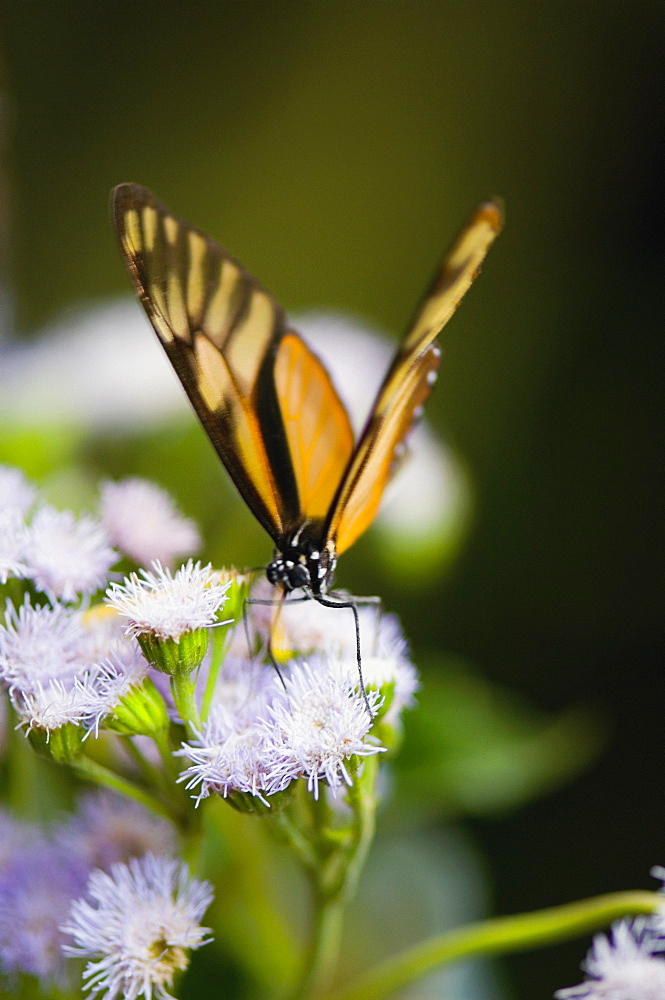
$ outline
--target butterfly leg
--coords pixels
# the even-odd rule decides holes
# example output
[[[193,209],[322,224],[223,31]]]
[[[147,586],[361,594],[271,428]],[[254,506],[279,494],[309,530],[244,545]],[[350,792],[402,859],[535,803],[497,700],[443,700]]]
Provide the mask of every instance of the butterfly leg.
[[[356,642],[356,652],[360,689],[369,717],[373,719],[374,715],[370,706],[364,682],[362,669],[361,645],[359,615],[355,601],[338,601],[330,600],[320,594],[315,594],[314,598],[318,603],[325,607],[332,608],[350,608],[353,612],[355,628]]]

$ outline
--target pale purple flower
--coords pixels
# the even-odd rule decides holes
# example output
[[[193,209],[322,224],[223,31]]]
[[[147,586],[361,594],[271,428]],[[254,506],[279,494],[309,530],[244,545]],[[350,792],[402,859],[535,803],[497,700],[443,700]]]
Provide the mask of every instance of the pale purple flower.
[[[594,937],[592,946],[582,967],[586,975],[585,981],[574,987],[558,990],[554,996],[559,1000],[662,1000],[665,996],[665,957],[656,953],[661,949],[643,927],[626,921],[621,921],[613,925],[610,936],[599,934]]]
[[[64,977],[64,963],[61,949],[65,939],[58,925],[71,903],[83,890],[87,874],[84,864],[72,854],[34,834],[24,848],[17,851],[0,873],[0,965],[6,973],[29,973],[48,983],[52,981],[62,982]]]
[[[140,577],[134,572],[120,584],[113,583],[107,590],[107,605],[113,608],[123,617],[127,619],[126,632],[135,636],[152,633],[159,638],[178,640],[184,633],[209,626],[216,622],[217,612],[226,600],[226,592],[231,583],[216,583],[210,564],[204,567],[190,560],[174,574],[156,562],[152,572],[142,569]]]
[[[324,781],[334,792],[341,785],[352,785],[352,778],[347,766],[351,757],[373,755],[386,749],[374,743],[366,741],[372,722],[352,668],[343,676],[336,675],[322,660],[312,666],[306,663],[294,665],[285,677],[285,689],[269,707],[264,727],[270,738],[270,790],[279,791],[300,776],[306,777],[309,790],[318,798],[320,781]],[[381,701],[380,693],[370,690],[367,695],[372,716],[376,713]]]
[[[105,584],[110,567],[117,561],[118,555],[110,546],[108,539],[100,524],[86,515],[77,519],[71,511],[59,511],[45,505],[37,511],[30,526],[30,537],[27,548],[28,575],[34,582],[36,587],[48,596],[66,601],[75,601],[82,595],[90,595]]]
[[[84,794],[79,801],[76,813],[65,821],[56,832],[57,841],[67,853],[82,859],[89,869],[98,868],[108,872],[115,863],[128,861],[133,857],[140,857],[148,853],[163,856],[172,856],[175,852],[176,842],[174,830],[166,820],[155,815],[138,803],[107,791]]]
[[[318,797],[320,783],[325,782],[334,793],[339,786],[352,784],[351,758],[372,755],[383,751],[370,734],[372,720],[360,687],[355,657],[342,661],[330,656],[314,659],[309,665],[299,662],[285,663],[280,675],[269,665],[230,658],[224,663],[213,696],[209,716],[196,738],[184,744],[178,753],[190,762],[181,776],[189,788],[197,788],[197,802],[211,794],[229,795],[235,792],[249,793],[267,804],[270,796],[285,789],[292,782],[304,777],[311,792]],[[383,698],[379,690],[368,690],[367,695],[372,712],[376,712]]]
[[[126,697],[145,680],[149,673],[149,665],[135,641],[115,645],[109,656],[79,680],[85,711],[86,720],[91,730],[97,734],[100,724],[105,717],[114,713],[122,699]]]
[[[150,481],[134,477],[119,481],[103,483],[101,490],[101,516],[103,525],[113,543],[140,565],[148,565],[156,561],[170,566],[176,557],[190,554],[198,550],[202,541],[195,523],[180,513],[168,493]]]
[[[72,680],[84,666],[81,660],[81,644],[84,634],[83,617],[80,611],[55,603],[51,606],[33,606],[28,596],[23,604],[16,610],[11,602],[7,602],[6,625],[0,625],[0,679],[11,688],[29,692],[52,680]]]
[[[84,685],[76,683],[70,684],[55,679],[45,683],[38,683],[29,691],[20,691],[15,689],[10,692],[12,703],[21,723],[27,730],[40,729],[48,734],[70,724],[77,726],[87,721],[89,710],[89,695]]]
[[[130,860],[128,864],[114,864],[110,874],[95,869],[88,880],[87,897],[74,902],[62,931],[73,939],[74,944],[65,946],[66,954],[89,959],[83,974],[84,986],[94,996],[100,995],[109,1000],[135,1000],[139,997],[166,999],[175,975],[188,967],[188,952],[209,942],[208,928],[200,926],[200,920],[213,898],[210,884],[190,878],[186,865],[149,854],[142,858]]]
[[[267,805],[264,792],[271,783],[270,737],[258,724],[250,725],[243,731],[228,733],[219,729],[215,718],[206,724],[199,738],[183,745],[178,755],[186,757],[191,763],[182,774],[179,780],[186,781],[186,789],[199,788],[195,799],[197,804],[212,793],[226,797],[232,792],[248,793],[255,796]]]
[[[0,511],[12,510],[21,515],[25,514],[32,504],[36,495],[36,490],[20,469],[0,464]]]

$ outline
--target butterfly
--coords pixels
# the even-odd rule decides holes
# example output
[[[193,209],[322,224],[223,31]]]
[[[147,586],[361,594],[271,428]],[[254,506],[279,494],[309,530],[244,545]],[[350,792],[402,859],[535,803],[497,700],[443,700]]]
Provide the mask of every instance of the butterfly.
[[[287,321],[282,307],[232,256],[199,229],[179,219],[148,190],[136,184],[121,184],[112,191],[112,215],[125,263],[144,308],[206,432],[243,499],[275,544],[274,556],[266,569],[268,580],[286,594],[302,588],[304,594],[326,604],[338,558],[371,524],[407,433],[435,383],[440,354],[435,340],[473,281],[488,250],[502,226],[501,205],[493,199],[480,204],[449,250],[382,382],[364,428],[356,442],[346,410],[322,362]]]

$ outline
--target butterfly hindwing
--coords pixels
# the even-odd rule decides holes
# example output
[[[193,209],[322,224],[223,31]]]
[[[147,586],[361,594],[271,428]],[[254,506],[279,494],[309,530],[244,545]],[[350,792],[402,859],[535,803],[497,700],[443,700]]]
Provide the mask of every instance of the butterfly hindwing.
[[[353,454],[354,438],[348,415],[323,365],[297,334],[290,330],[281,341],[275,360],[274,378],[303,517],[309,521],[324,523],[343,474]]]

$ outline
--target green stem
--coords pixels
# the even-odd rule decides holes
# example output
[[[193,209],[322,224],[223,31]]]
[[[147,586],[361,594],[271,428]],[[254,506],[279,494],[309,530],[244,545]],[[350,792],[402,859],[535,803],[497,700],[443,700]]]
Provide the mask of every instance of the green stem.
[[[292,1000],[305,1000],[323,996],[335,972],[338,961],[346,900],[345,894],[341,893],[333,897],[322,894],[314,898],[314,921],[309,944],[297,986],[292,995]]]
[[[134,761],[146,780],[163,790],[167,788],[165,776],[161,770],[148,760],[133,740],[131,736],[123,736],[123,744],[127,753]]]
[[[202,730],[202,723],[195,699],[195,685],[191,671],[179,671],[171,675],[171,687],[175,705],[182,720],[188,729]]]
[[[212,647],[209,670],[202,702],[201,717],[205,722],[209,713],[219,673],[224,657],[229,636],[228,626],[218,626],[210,629],[210,639]]]
[[[320,803],[313,803],[313,815],[316,826],[316,837],[322,855],[327,847],[327,857],[307,870],[313,885],[313,926],[299,981],[292,995],[293,1000],[309,1000],[323,995],[330,984],[338,964],[345,907],[355,890],[374,835],[376,802],[375,787],[378,770],[378,757],[364,759],[362,775],[356,775],[347,797],[353,809],[353,825],[350,837],[339,840],[331,851],[327,838],[327,824],[328,810]]]
[[[472,955],[487,955],[517,951],[553,943],[597,930],[622,917],[643,913],[653,913],[662,902],[662,894],[635,891],[609,894],[541,911],[483,921],[421,943],[377,965],[353,984],[334,993],[334,1000],[383,1000],[427,973],[445,964]]]
[[[173,815],[168,806],[155,796],[145,791],[101,765],[87,757],[81,757],[72,762],[71,766],[79,776],[95,784],[109,788],[142,804],[151,810],[172,819]]]

